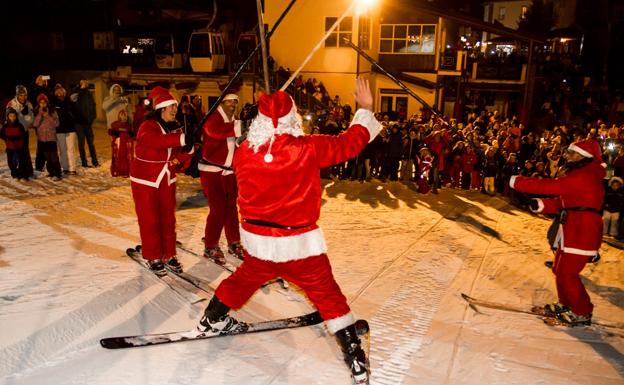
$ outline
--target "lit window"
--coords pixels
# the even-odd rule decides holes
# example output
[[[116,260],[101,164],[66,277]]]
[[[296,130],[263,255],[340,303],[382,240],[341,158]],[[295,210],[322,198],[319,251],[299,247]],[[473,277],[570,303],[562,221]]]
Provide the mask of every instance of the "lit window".
[[[358,23],[358,30],[359,40],[358,44],[360,48],[367,50],[370,49],[370,26],[371,22],[369,17],[361,16]]]
[[[344,47],[348,46],[344,43],[344,38],[352,41],[352,17],[345,17],[337,27],[332,32],[325,40],[325,47]],[[329,31],[339,18],[336,17],[325,17],[325,32]]]
[[[498,20],[503,20],[505,19],[506,11],[506,7],[500,7],[499,9],[498,16]]]
[[[391,25],[381,25],[380,36],[380,53],[426,54],[433,54],[435,51],[435,41],[436,25],[414,24],[407,25],[403,24]]]

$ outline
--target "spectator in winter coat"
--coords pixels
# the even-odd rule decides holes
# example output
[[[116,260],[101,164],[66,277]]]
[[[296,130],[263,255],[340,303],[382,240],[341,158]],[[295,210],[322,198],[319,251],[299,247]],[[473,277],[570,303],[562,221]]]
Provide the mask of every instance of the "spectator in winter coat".
[[[484,191],[488,194],[492,196],[496,195],[496,189],[495,184],[498,171],[498,167],[496,161],[496,150],[494,147],[490,147],[486,152],[483,162],[484,163],[482,168],[483,170],[484,182],[483,180],[484,187]]]
[[[92,94],[89,88],[89,82],[85,79],[81,79],[79,83],[79,87],[72,96],[75,96],[74,109],[75,126],[78,139],[78,146],[82,167],[89,167],[87,161],[85,150],[85,140],[87,144],[93,167],[98,167],[99,164],[94,143],[94,136],[92,124],[96,117],[96,105]]]
[[[30,159],[29,142],[29,129],[32,127],[34,119],[34,112],[33,105],[28,100],[28,92],[25,86],[19,85],[16,88],[16,94],[14,98],[8,102],[7,109],[12,108],[17,114],[19,123],[23,126],[26,133],[25,143],[26,147],[25,151],[28,156],[28,161],[24,162],[25,172],[27,177],[33,177],[34,175],[31,158]]]
[[[0,139],[5,141],[7,160],[12,178],[29,180],[29,169],[27,165],[30,161],[30,157],[26,152],[27,147],[26,144],[27,133],[23,126],[19,121],[17,111],[10,107],[6,110],[6,120],[0,131]]]
[[[618,177],[624,178],[624,145],[619,147],[618,153],[613,161],[614,176],[620,176]]]
[[[37,97],[38,107],[38,112],[34,119],[33,127],[37,130],[38,149],[41,148],[41,153],[44,160],[41,167],[45,166],[48,172],[48,176],[53,180],[57,181],[61,179],[61,168],[58,155],[56,129],[59,125],[59,119],[55,110],[49,106],[48,98],[45,94],[41,94]]]
[[[59,118],[59,125],[56,130],[57,139],[57,143],[60,155],[60,162],[64,174],[76,175],[76,144],[77,138],[74,117],[72,111],[72,107],[67,97],[66,90],[62,85],[56,83],[54,90],[55,102],[54,100],[55,109]]]
[[[474,175],[475,173],[475,166],[477,163],[477,158],[476,154],[473,149],[472,144],[465,147],[465,151],[461,158],[462,180],[462,189],[476,188],[473,186],[477,183],[472,182],[474,177],[475,181],[478,178]]]
[[[619,224],[620,214],[624,208],[624,192],[622,189],[622,178],[614,176],[609,181],[609,188],[606,189],[603,212],[603,235],[609,235],[615,237],[619,237]]]

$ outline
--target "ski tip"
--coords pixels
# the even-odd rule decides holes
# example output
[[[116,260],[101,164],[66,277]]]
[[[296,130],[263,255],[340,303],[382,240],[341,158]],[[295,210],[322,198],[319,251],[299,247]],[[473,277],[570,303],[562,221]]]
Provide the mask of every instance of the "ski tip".
[[[468,295],[464,293],[461,293],[462,298],[465,300],[473,300],[473,298]]]
[[[103,348],[108,349],[117,349],[119,348],[128,345],[124,343],[124,339],[119,337],[112,337],[110,338],[105,338],[100,340],[100,344]]]
[[[140,245],[136,245],[135,249],[138,253],[139,252],[142,250],[142,246],[139,244]]]
[[[126,251],[126,255],[130,256],[137,251],[135,250],[137,249],[131,248],[127,248]]]

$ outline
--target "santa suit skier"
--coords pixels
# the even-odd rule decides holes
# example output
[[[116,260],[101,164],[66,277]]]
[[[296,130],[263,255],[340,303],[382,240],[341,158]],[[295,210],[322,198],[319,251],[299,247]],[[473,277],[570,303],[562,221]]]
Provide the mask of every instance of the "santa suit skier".
[[[511,177],[510,186],[518,191],[554,197],[546,199],[532,199],[530,205],[531,211],[548,214],[559,213],[561,222],[554,245],[557,249],[553,267],[558,295],[558,303],[545,305],[544,311],[568,325],[591,324],[593,305],[579,275],[587,262],[598,253],[602,238],[602,216],[601,212],[604,196],[602,181],[606,173],[601,163],[601,153],[598,143],[593,140],[585,140],[570,144],[567,153],[566,172],[564,176],[553,179],[532,178],[520,176]]]
[[[218,244],[221,233],[224,229],[229,253],[242,259],[243,252],[240,240],[238,213],[236,205],[237,193],[236,179],[231,166],[235,152],[236,138],[241,136],[241,121],[234,118],[239,96],[231,93],[226,95],[215,113],[210,116],[202,127],[202,158],[198,164],[201,184],[209,205],[209,213],[206,220],[204,239],[205,250],[204,256],[221,265],[226,263],[225,257]]]
[[[245,259],[238,269],[219,285],[198,326],[201,331],[234,330],[247,327],[228,315],[229,308],[240,309],[262,284],[279,276],[299,286],[317,308],[329,329],[337,338],[356,383],[367,383],[366,357],[356,333],[354,319],[346,300],[333,276],[323,235],[317,224],[320,215],[321,191],[320,170],[355,157],[380,132],[381,126],[372,113],[372,95],[367,81],[360,78],[357,82],[355,100],[362,107],[357,111],[349,128],[338,136],[317,135],[305,136],[292,98],[281,90],[271,95],[263,94],[258,103],[259,113],[250,126],[248,136],[235,153],[233,165],[239,188],[238,204],[241,217],[241,240],[245,250]]]
[[[138,130],[135,149],[136,157],[131,163],[130,174],[131,186],[140,232],[143,256],[149,263],[151,269],[158,275],[166,275],[164,263],[168,264],[172,269],[182,272],[182,266],[176,258],[175,208],[176,172],[189,165],[193,151],[193,133],[185,136],[175,118],[178,103],[168,90],[158,86],[151,91],[150,96],[153,100],[154,110],[148,114]]]

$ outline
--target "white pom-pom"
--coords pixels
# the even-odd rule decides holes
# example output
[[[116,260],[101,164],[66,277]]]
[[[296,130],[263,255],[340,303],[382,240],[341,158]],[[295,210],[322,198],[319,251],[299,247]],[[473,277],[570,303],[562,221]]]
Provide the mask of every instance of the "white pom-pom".
[[[267,163],[271,163],[273,160],[273,155],[269,153],[268,153],[264,155],[264,161]]]

